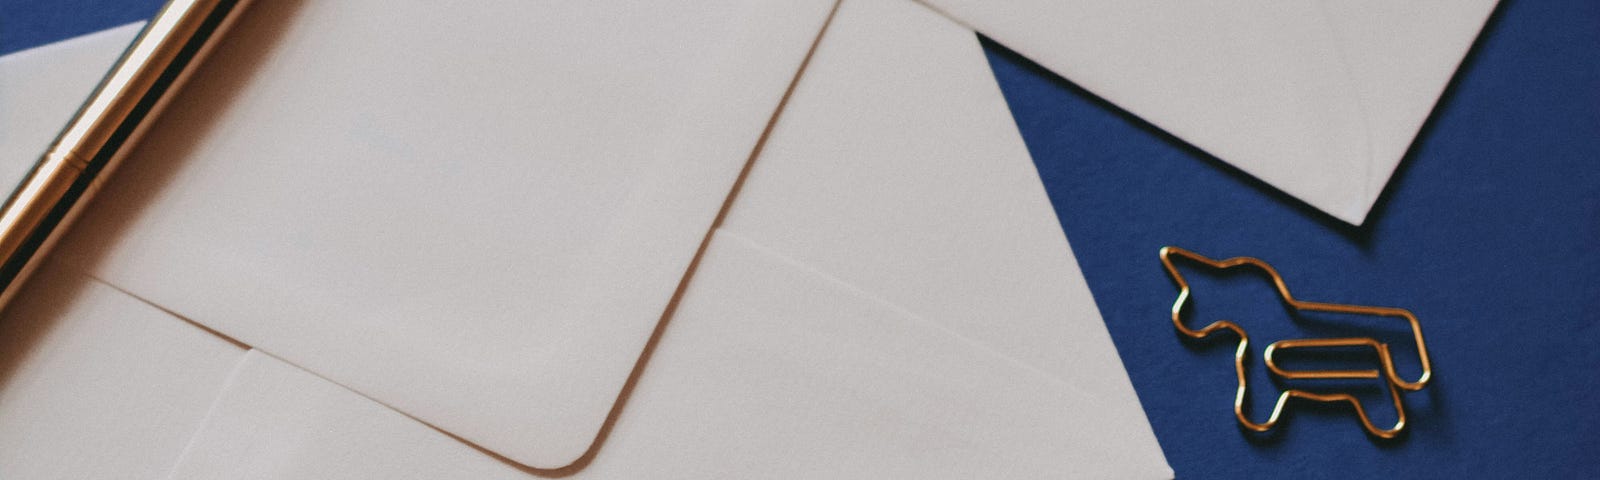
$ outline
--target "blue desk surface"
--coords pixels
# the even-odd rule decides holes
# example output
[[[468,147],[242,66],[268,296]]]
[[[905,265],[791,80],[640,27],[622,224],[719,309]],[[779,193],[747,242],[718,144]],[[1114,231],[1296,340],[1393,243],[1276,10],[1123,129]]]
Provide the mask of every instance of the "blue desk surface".
[[[1311,477],[1600,477],[1600,3],[1588,0],[1504,0],[1364,226],[1351,228],[1182,143],[987,40],[989,59],[1168,460],[1181,478],[1305,475]],[[1407,307],[1421,317],[1437,376],[1427,389],[1405,395],[1411,430],[1396,441],[1376,441],[1363,433],[1347,408],[1297,404],[1279,429],[1268,435],[1244,435],[1231,417],[1233,340],[1181,340],[1166,318],[1176,290],[1157,262],[1156,250],[1169,243],[1215,257],[1251,255],[1273,262],[1303,299]],[[1299,336],[1377,335],[1395,344],[1402,375],[1419,371],[1404,327],[1391,319],[1292,315],[1258,275],[1214,274],[1189,267],[1196,288],[1193,322],[1236,319],[1256,337],[1252,361],[1268,341]],[[161,3],[155,0],[0,0],[0,54],[149,17]],[[1358,393],[1376,421],[1393,422],[1395,415],[1378,383],[1353,381],[1341,386]],[[1254,367],[1250,404],[1258,416],[1269,409],[1277,386]],[[1295,359],[1303,365],[1371,364],[1371,355],[1351,354]]]

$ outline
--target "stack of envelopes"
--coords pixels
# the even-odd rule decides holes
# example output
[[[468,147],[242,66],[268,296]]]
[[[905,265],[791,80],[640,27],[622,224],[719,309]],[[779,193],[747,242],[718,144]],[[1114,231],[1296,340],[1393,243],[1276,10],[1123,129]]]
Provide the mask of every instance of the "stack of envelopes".
[[[434,2],[256,2],[149,132],[52,259],[0,322],[0,474],[8,478],[822,478],[1170,478],[1168,469],[971,28],[975,28],[1132,113],[1343,220],[1360,223],[1493,6],[1493,0],[1184,4],[1144,1],[784,0],[493,2],[468,8]],[[139,27],[129,26],[0,58],[0,173],[17,179]]]

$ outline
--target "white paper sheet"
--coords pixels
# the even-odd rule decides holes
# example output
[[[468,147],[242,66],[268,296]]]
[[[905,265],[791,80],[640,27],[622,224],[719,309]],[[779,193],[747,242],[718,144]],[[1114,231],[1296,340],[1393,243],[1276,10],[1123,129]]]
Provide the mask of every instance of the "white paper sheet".
[[[574,478],[1059,477],[1170,477],[992,78],[971,32],[902,0],[852,0],[846,4],[749,176],[600,455]],[[174,473],[177,478],[527,478],[530,473],[366,397],[267,355],[254,353],[240,364]],[[65,256],[123,230],[102,224],[67,245]],[[239,348],[175,318],[156,315],[143,321],[180,324],[239,355]],[[76,352],[56,370],[106,357],[98,350]],[[188,379],[181,367],[158,362],[151,366]],[[128,309],[150,308],[113,290]],[[57,418],[52,425],[81,425],[82,418]],[[175,449],[144,456],[171,461]]]
[[[677,478],[1170,478],[1148,438],[1122,434],[1127,427],[1094,405],[1086,393],[858,293],[854,289],[764,252],[739,239],[718,234],[633,399],[593,464],[569,477],[582,479]],[[358,395],[264,355],[252,355],[175,471],[173,479],[341,479],[523,478],[523,473]]]
[[[336,2],[256,2],[222,44],[127,161],[76,231],[79,252],[104,252],[88,262],[100,277],[183,315],[330,378],[460,437],[531,466],[554,469],[585,453],[718,210],[833,4],[829,1],[603,2],[491,2],[468,8],[436,2],[356,0]]]
[[[902,0],[849,0],[839,12],[696,272],[618,421],[593,462],[571,478],[1162,478],[1171,476],[1111,346],[972,33]],[[180,465],[176,478],[517,478],[518,472],[340,388],[258,355]],[[1026,296],[968,286],[976,279],[1005,284]],[[957,198],[945,203],[931,197],[942,190]],[[921,287],[901,289],[891,278]],[[920,290],[955,296],[936,299]]]
[[[0,317],[0,479],[163,479],[202,422],[212,402],[246,349],[91,279],[47,263]]]
[[[853,4],[829,32],[733,204],[722,227],[950,330],[1091,391],[1110,393],[1129,407],[1124,416],[1141,417],[1127,376],[1105,374],[1124,371],[1035,169],[979,45],[971,31],[915,6],[882,1],[864,1]]]
[[[163,478],[205,416],[208,407],[245,349],[90,279],[47,262],[0,316],[0,479]],[[0,57],[0,183],[16,184],[142,26],[133,24]]]
[[[1148,0],[1017,0],[1001,2],[982,0],[921,0],[1152,124],[1345,222],[1361,224],[1495,5],[1497,0],[1366,0],[1167,2]]]

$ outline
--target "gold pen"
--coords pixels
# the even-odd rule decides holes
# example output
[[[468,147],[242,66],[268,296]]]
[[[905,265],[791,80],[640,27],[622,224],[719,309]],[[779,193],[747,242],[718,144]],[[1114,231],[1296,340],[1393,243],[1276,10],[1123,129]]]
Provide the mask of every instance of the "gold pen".
[[[246,0],[170,0],[146,26],[5,203],[0,214],[0,308],[9,303],[34,268],[96,190],[130,146],[218,38]]]

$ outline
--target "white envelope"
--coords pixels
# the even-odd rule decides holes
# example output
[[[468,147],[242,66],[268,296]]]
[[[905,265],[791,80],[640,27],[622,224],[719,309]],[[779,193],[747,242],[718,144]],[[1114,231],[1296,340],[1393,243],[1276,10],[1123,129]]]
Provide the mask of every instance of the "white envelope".
[[[523,478],[532,472],[603,478],[882,477],[1171,477],[972,32],[904,0],[851,0],[845,3],[765,141],[680,298],[620,411],[602,398],[606,439],[580,467],[550,472],[517,456],[529,450],[482,442],[461,432],[477,424],[434,421],[412,410],[412,392],[383,390],[301,357],[340,354],[302,350],[269,336],[234,335],[289,362],[228,343],[206,365],[237,365],[225,387],[198,375],[189,390],[215,386],[216,399],[173,472],[174,478]],[[210,314],[245,315],[268,326],[289,322],[202,296],[217,294],[272,313],[284,307],[234,297],[237,281],[197,281],[191,254],[215,248],[163,229],[235,179],[215,172],[190,173],[199,160],[162,167],[149,155],[132,158],[61,255],[84,257],[91,248],[116,247],[106,258],[84,259],[96,274],[175,313],[227,333],[240,327]],[[570,432],[511,414],[496,426],[531,439],[569,434],[588,441],[595,432]],[[149,310],[90,280],[97,296],[74,295],[75,302]],[[101,349],[64,349],[61,358],[103,359]],[[387,382],[432,381],[390,366]],[[462,394],[463,410],[500,400]],[[484,411],[453,411],[446,404],[440,418],[453,421]],[[164,126],[196,120],[175,107]],[[174,352],[208,348],[190,341],[172,343]],[[180,319],[146,320],[202,330]],[[60,394],[70,383],[59,383],[36,398]],[[156,248],[161,241],[189,247],[181,252]],[[424,356],[394,342],[376,346]],[[240,248],[230,255],[246,258],[262,250]],[[56,368],[105,369],[66,362]],[[84,319],[35,320],[70,324]]]
[[[1149,434],[1129,435],[1141,417],[1106,418],[1122,411],[1074,387],[899,312],[896,307],[860,295],[852,287],[761,250],[749,242],[719,232],[626,409],[596,460],[571,479],[831,478],[1171,478]],[[359,395],[264,355],[247,360],[174,471],[173,479],[518,479],[527,475]]]
[[[1082,87],[1195,146],[1347,223],[1361,224],[1485,22],[1497,0],[1363,0],[1168,2],[1149,0],[922,0]]]
[[[247,349],[107,286],[53,264],[41,268],[0,321],[0,444],[0,479],[164,479],[203,421],[209,408]]]
[[[676,2],[491,2],[468,8],[436,2],[255,2],[188,85],[130,156],[72,235],[95,275],[167,309],[323,375],[492,451],[537,468],[561,468],[587,453],[709,227],[832,7],[828,0]]]
[[[69,480],[111,478],[150,479],[165,478],[249,348],[230,341],[52,261],[46,261],[0,318],[0,478]],[[0,142],[2,182],[14,185],[57,133],[142,26],[134,24],[0,57]]]

